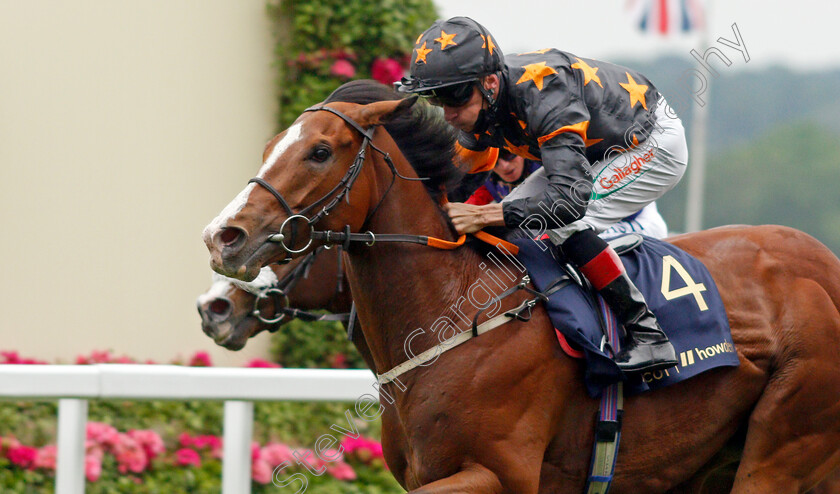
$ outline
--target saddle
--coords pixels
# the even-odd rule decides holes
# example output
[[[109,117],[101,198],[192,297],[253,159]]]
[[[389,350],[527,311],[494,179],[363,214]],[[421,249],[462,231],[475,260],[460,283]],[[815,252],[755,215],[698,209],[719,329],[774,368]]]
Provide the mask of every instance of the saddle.
[[[682,250],[664,241],[635,234],[629,234],[610,241],[610,245],[620,256],[629,276],[641,291],[675,348],[680,364],[672,369],[627,376],[619,369],[605,351],[611,342],[607,336],[607,327],[620,327],[614,315],[575,267],[560,257],[556,249],[546,240],[517,239],[513,241],[519,248],[517,258],[526,268],[535,287],[547,297],[546,306],[562,347],[569,356],[582,359],[585,369],[585,384],[590,395],[596,397],[609,385],[623,381],[625,394],[632,395],[674,384],[716,367],[738,365],[739,361],[732,342],[728,320],[714,281],[702,263]]]

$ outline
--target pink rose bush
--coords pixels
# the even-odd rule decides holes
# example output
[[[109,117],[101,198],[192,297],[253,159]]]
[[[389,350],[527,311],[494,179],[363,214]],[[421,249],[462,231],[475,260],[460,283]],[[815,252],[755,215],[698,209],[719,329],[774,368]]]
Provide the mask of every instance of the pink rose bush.
[[[34,469],[34,463],[38,454],[38,450],[35,448],[23,445],[14,447],[8,449],[6,453],[6,458],[14,465],[20,468],[27,469]]]
[[[195,353],[191,358],[188,365],[194,367],[210,367],[213,365],[210,357],[208,353],[203,351]]]
[[[213,478],[220,469],[219,463],[223,456],[223,442],[221,436],[209,434],[177,433],[163,425],[167,439],[154,429],[137,429],[121,430],[109,423],[90,421],[86,425],[84,467],[85,481],[107,486],[112,482],[125,481],[123,477],[140,486],[146,478],[151,482],[185,470],[202,470],[201,476]],[[367,483],[372,475],[368,469],[379,469],[380,478],[393,482],[386,470],[380,442],[372,439],[359,436],[355,439],[346,437],[334,449],[316,452],[311,449],[291,446],[283,442],[271,441],[252,444],[252,468],[251,475],[256,487],[272,488],[271,483],[282,476],[301,473],[311,478],[330,479],[334,482],[350,482],[358,479],[357,467],[366,469],[362,477]],[[7,475],[26,475],[50,483],[56,469],[57,449],[55,443],[36,447],[8,434],[0,437],[0,461],[5,461]],[[97,350],[75,358],[76,365],[90,365],[104,363],[139,363],[130,357],[117,355],[109,350]],[[47,364],[45,362],[23,357],[14,351],[0,351],[0,364]],[[192,366],[213,366],[208,352],[197,352],[188,358],[179,361]],[[277,364],[261,359],[253,359],[246,363],[245,367],[260,368],[281,367]],[[331,357],[336,367],[346,367],[346,356],[338,352]]]
[[[102,463],[104,454],[103,450],[96,448],[91,448],[86,451],[85,460],[85,476],[88,482],[95,482],[100,478],[102,471]]]
[[[162,458],[162,465],[170,465],[182,468],[200,468],[204,460],[219,460],[223,450],[222,438],[212,435],[191,435],[185,432],[179,436],[175,447],[168,450],[161,436],[154,430],[130,430],[124,433],[107,424],[89,421],[86,432],[85,475],[88,482],[96,482],[102,475],[103,463],[106,455],[113,456],[120,474],[141,474],[153,468],[152,459]],[[252,479],[259,484],[271,484],[275,468],[285,463],[293,470],[321,475],[325,473],[336,480],[349,482],[357,479],[357,473],[347,459],[368,464],[380,459],[384,467],[381,442],[368,438],[360,437],[356,439],[346,438],[341,442],[341,449],[322,450],[320,457],[310,449],[301,448],[295,449],[281,442],[270,442],[262,446],[254,441],[251,448],[252,462]],[[0,437],[0,452],[13,466],[21,469],[55,471],[57,451],[56,446],[52,444],[39,448],[23,445],[14,437]]]
[[[330,74],[339,77],[349,79],[356,75],[356,69],[349,61],[340,59],[335,61],[330,68]]]
[[[192,449],[186,448],[182,448],[175,452],[176,458],[176,464],[180,466],[190,466],[201,467],[201,458],[198,452]]]
[[[376,58],[371,65],[371,74],[372,78],[381,83],[389,86],[394,82],[398,81],[404,76],[404,69],[400,62],[392,58]]]
[[[347,80],[355,77],[360,73],[357,68],[359,61],[357,56],[350,51],[343,49],[329,51],[324,48],[311,53],[302,53],[287,62],[290,67],[294,67],[301,71],[319,73]],[[394,57],[377,57],[370,64],[370,75],[362,74],[363,77],[369,77],[381,83],[389,86],[403,77],[407,66],[410,62],[410,54]]]
[[[375,460],[382,460],[384,464],[384,457],[381,443],[372,439],[361,437],[354,439],[350,437],[346,437],[341,443],[346,454],[355,456],[360,460],[366,463],[370,463]]]
[[[146,456],[150,461],[165,452],[165,446],[161,436],[154,431],[150,430],[136,430],[132,429],[127,432],[127,435],[135,441],[142,449]]]
[[[179,437],[179,443],[182,448],[191,448],[197,451],[204,451],[208,452],[212,458],[221,459],[223,455],[223,445],[220,437],[211,435],[204,435],[192,436],[187,433],[182,433]]]
[[[245,364],[244,367],[251,368],[281,368],[282,366],[276,363],[268,361],[258,358],[254,358]]]
[[[78,355],[73,362],[77,365],[88,365],[108,363],[131,364],[141,364],[156,365],[155,361],[148,359],[141,362],[133,358],[124,355],[118,356],[114,354],[109,350],[95,350],[86,355]],[[21,357],[17,351],[0,351],[0,364],[31,365],[46,365],[50,363],[39,359]],[[207,351],[197,351],[186,360],[186,365],[180,357],[172,360],[168,363],[175,365],[184,365],[196,367],[213,367],[212,359]],[[242,367],[255,368],[281,368],[279,364],[258,358],[254,358],[245,363]]]
[[[0,351],[0,364],[47,364],[47,362],[29,358],[23,358],[19,356],[18,352],[14,351]]]

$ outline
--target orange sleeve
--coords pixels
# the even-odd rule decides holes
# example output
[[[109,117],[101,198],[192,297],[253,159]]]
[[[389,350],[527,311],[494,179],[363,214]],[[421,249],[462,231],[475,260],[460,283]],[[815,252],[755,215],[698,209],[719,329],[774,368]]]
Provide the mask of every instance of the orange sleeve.
[[[488,171],[494,168],[499,155],[499,149],[490,147],[482,151],[472,151],[460,145],[462,144],[455,142],[456,155],[455,153],[456,166],[463,170],[467,170],[467,173],[473,174]]]

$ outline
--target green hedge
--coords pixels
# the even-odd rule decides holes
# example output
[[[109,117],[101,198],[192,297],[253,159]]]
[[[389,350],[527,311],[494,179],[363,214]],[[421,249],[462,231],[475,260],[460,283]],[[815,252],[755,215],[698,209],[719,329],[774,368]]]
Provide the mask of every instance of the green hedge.
[[[404,68],[408,65],[415,38],[436,19],[437,13],[432,0],[271,0],[267,7],[274,26],[276,41],[275,53],[278,72],[279,129],[285,129],[307,107],[322,100],[341,84],[352,78],[374,78],[386,84],[398,79],[386,74],[374,74],[373,66],[377,59],[394,61]]]
[[[350,368],[363,369],[367,366],[352,343],[347,339],[345,327],[340,323],[323,321],[310,323],[299,320],[293,320],[286,324],[271,337],[271,352],[272,360],[284,367],[299,368]],[[361,331],[357,326],[356,331]]]

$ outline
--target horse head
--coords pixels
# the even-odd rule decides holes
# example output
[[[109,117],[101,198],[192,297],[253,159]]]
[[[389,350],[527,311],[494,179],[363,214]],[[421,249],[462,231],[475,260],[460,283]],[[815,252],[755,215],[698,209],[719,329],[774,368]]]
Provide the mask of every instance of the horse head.
[[[288,303],[288,296],[277,297],[263,295],[277,283],[278,277],[274,270],[287,267],[278,265],[270,267],[264,267],[257,278],[249,283],[225,277],[214,273],[212,284],[208,291],[198,297],[197,306],[201,318],[202,330],[219,345],[231,350],[238,350],[244,347],[248,339],[263,331],[274,328],[287,321],[285,315],[280,311],[281,303]]]
[[[330,317],[310,313],[306,311],[325,309],[334,313],[349,313],[352,302],[340,262],[340,249],[331,250],[319,249],[304,257],[297,258],[286,264],[263,267],[255,280],[247,282],[230,278],[214,273],[213,282],[208,291],[198,297],[197,306],[202,322],[202,330],[219,345],[231,350],[238,350],[245,346],[248,339],[264,331],[275,331],[295,317]]]
[[[315,247],[309,235],[314,228],[359,231],[383,195],[393,176],[386,177],[370,165],[378,148],[371,145],[377,127],[410,108],[416,99],[380,101],[364,105],[337,102],[312,108],[305,112],[285,131],[273,138],[263,152],[263,164],[257,176],[204,230],[204,240],[211,254],[211,267],[220,274],[243,280],[255,280],[263,266],[311,251]]]

